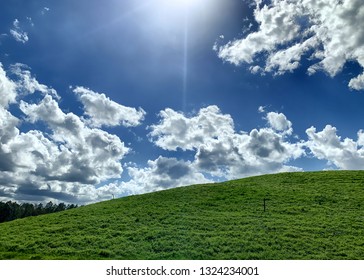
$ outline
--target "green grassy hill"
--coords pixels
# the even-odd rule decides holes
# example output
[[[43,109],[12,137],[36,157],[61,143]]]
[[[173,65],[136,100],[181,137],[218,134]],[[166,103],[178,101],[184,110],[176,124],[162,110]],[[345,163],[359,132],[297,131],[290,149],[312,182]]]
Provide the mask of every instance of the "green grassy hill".
[[[142,195],[122,198],[90,205],[58,213],[26,218],[6,223],[0,224],[0,259],[364,259],[364,171],[327,171],[325,172],[286,173],[253,177],[216,184],[210,184],[191,186]],[[264,197],[266,200],[266,212],[263,208]]]

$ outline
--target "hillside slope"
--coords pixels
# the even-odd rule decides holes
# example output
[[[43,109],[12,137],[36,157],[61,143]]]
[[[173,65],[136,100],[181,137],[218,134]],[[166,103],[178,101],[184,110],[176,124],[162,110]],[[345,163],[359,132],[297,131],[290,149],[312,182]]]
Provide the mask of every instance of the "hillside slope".
[[[136,196],[132,196],[94,204],[54,214],[28,218],[0,224],[0,259],[364,259],[364,171],[326,171],[324,172],[286,173],[253,177],[216,184],[197,185]],[[266,198],[266,208],[264,212],[263,203]]]

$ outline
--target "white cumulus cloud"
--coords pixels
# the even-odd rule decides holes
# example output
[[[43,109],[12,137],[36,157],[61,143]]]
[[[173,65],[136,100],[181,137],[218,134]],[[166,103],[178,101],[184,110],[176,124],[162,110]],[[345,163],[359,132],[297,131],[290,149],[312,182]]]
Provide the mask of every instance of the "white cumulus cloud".
[[[117,136],[109,134],[99,129],[87,127],[78,116],[72,113],[63,113],[56,102],[51,96],[47,95],[39,104],[29,104],[23,101],[20,104],[20,108],[27,116],[30,122],[42,121],[46,123],[52,131],[51,138],[54,142],[62,144],[59,152],[53,155],[57,156],[52,163],[44,166],[41,171],[42,175],[52,179],[63,181],[78,181],[88,183],[97,183],[110,177],[119,177],[122,171],[122,167],[120,161],[128,150]]]
[[[264,72],[272,72],[276,74],[282,74],[288,71],[292,71],[299,67],[303,57],[309,58],[312,63],[307,70],[310,75],[321,69],[333,77],[340,72],[347,61],[354,61],[364,68],[364,29],[359,27],[364,20],[364,6],[362,0],[319,0],[315,1],[305,0],[300,1],[294,0],[279,0],[261,1],[257,0],[254,16],[259,26],[257,31],[252,32],[243,38],[235,40],[223,46],[217,48],[219,57],[225,61],[238,65],[243,63],[254,64],[250,68],[253,73]],[[349,87],[356,90],[364,90],[364,73],[350,79]],[[259,65],[259,58],[265,56],[265,65]]]
[[[120,190],[122,190],[126,193],[133,194],[143,193],[162,190],[172,188],[194,184],[212,182],[205,178],[203,174],[199,172],[191,162],[177,159],[175,158],[168,158],[160,156],[155,160],[148,160],[148,166],[144,168],[132,167],[128,167],[128,172],[131,180],[127,182],[122,182],[119,186]]]
[[[2,63],[0,63],[0,107],[2,107],[7,108],[10,103],[15,103],[17,95],[17,91],[16,93],[17,86],[15,82],[8,78],[4,69],[3,68]]]
[[[319,159],[326,160],[340,169],[364,169],[364,134],[361,129],[358,133],[358,139],[354,140],[349,138],[341,139],[341,137],[337,135],[337,129],[330,125],[326,125],[322,131],[317,132],[315,127],[311,127],[306,130],[308,137],[307,146],[315,157]]]
[[[122,125],[128,127],[132,127],[140,125],[143,120],[144,120],[145,112],[142,108],[136,109],[131,107],[127,107],[119,104],[109,99],[105,94],[101,94],[85,88],[83,87],[76,87],[73,91],[78,95],[80,100],[84,106],[85,113],[88,117],[87,122],[91,125],[95,127],[108,126],[117,126]]]
[[[160,114],[161,120],[159,124],[151,126],[151,140],[159,147],[166,150],[190,150],[195,151],[195,159],[193,163],[198,170],[205,172],[213,176],[218,176],[229,179],[259,174],[278,172],[284,170],[300,170],[298,168],[286,166],[286,162],[304,155],[303,143],[290,143],[286,137],[292,133],[291,123],[283,114],[273,113],[268,113],[267,117],[269,126],[261,129],[253,129],[250,133],[236,132],[234,128],[234,122],[230,115],[222,114],[217,106],[209,106],[200,110],[196,116],[188,117],[183,114],[170,109],[163,110]]]
[[[269,112],[267,115],[267,119],[270,126],[274,129],[281,132],[285,131],[287,134],[291,134],[292,132],[292,124],[286,117],[283,113]]]
[[[116,188],[104,184],[110,180],[120,178],[123,171],[122,161],[130,149],[126,147],[119,137],[99,128],[92,127],[81,117],[71,112],[65,113],[59,106],[58,102],[60,98],[56,91],[38,82],[31,73],[29,68],[17,63],[10,68],[16,79],[12,80],[8,77],[6,71],[0,66],[0,199],[39,202],[53,200],[74,203],[86,203],[112,198],[111,194],[117,195]],[[39,102],[36,98],[31,102],[22,100],[25,96],[38,91],[43,97]],[[9,108],[10,103],[13,108],[18,107],[24,114],[26,118],[20,119],[12,114]],[[48,128],[44,130],[31,129],[32,125],[38,122],[42,123]],[[22,131],[21,123],[26,123],[29,129]]]
[[[225,134],[232,134],[234,130],[233,121],[230,115],[222,114],[217,106],[209,106],[200,110],[196,116],[192,117],[187,117],[181,113],[169,108],[161,111],[159,115],[161,119],[160,124],[150,126],[151,131],[150,135],[157,146],[167,150],[175,150],[179,148],[183,150],[193,150],[200,145],[201,145],[208,139],[220,137]]]

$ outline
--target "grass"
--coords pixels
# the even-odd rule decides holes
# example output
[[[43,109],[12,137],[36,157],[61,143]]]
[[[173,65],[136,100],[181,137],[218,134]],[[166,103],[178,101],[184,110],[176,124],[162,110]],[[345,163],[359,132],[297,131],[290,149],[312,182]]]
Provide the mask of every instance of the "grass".
[[[223,183],[198,185],[174,189],[137,196],[132,196],[94,204],[58,213],[22,219],[0,224],[0,259],[277,259],[364,259],[364,171],[326,171],[324,172],[286,173],[253,177]],[[266,197],[266,212],[263,211],[263,201]]]

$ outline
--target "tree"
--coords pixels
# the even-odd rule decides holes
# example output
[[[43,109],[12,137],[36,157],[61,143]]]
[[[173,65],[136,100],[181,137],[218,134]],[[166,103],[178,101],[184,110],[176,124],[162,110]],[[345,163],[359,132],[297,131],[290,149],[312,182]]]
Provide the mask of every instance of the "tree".
[[[15,219],[22,218],[30,216],[35,216],[50,213],[62,211],[78,207],[78,205],[72,204],[59,203],[58,205],[50,201],[44,207],[42,203],[37,204],[23,203],[20,205],[16,202],[9,201],[5,203],[0,201],[0,223],[10,221]]]
[[[27,203],[23,203],[20,207],[20,218],[31,216],[34,216],[35,214],[35,208],[33,204]]]
[[[57,205],[54,211],[57,212],[66,210],[66,205],[64,203],[60,203],[59,205],[58,203],[58,207]]]
[[[39,203],[36,207],[35,211],[36,215],[39,215],[44,214],[44,207],[42,203]]]
[[[70,209],[77,208],[78,206],[79,205],[72,204],[68,204],[67,206],[67,210]]]
[[[0,223],[3,222],[7,221],[7,219],[10,215],[10,208],[8,204],[3,202],[0,202]]]
[[[54,212],[55,206],[54,208],[54,204],[50,201],[46,204],[45,209],[45,213],[50,213]]]
[[[6,203],[9,209],[9,213],[6,219],[6,221],[10,221],[16,219],[20,217],[20,205],[15,202],[9,201]]]

